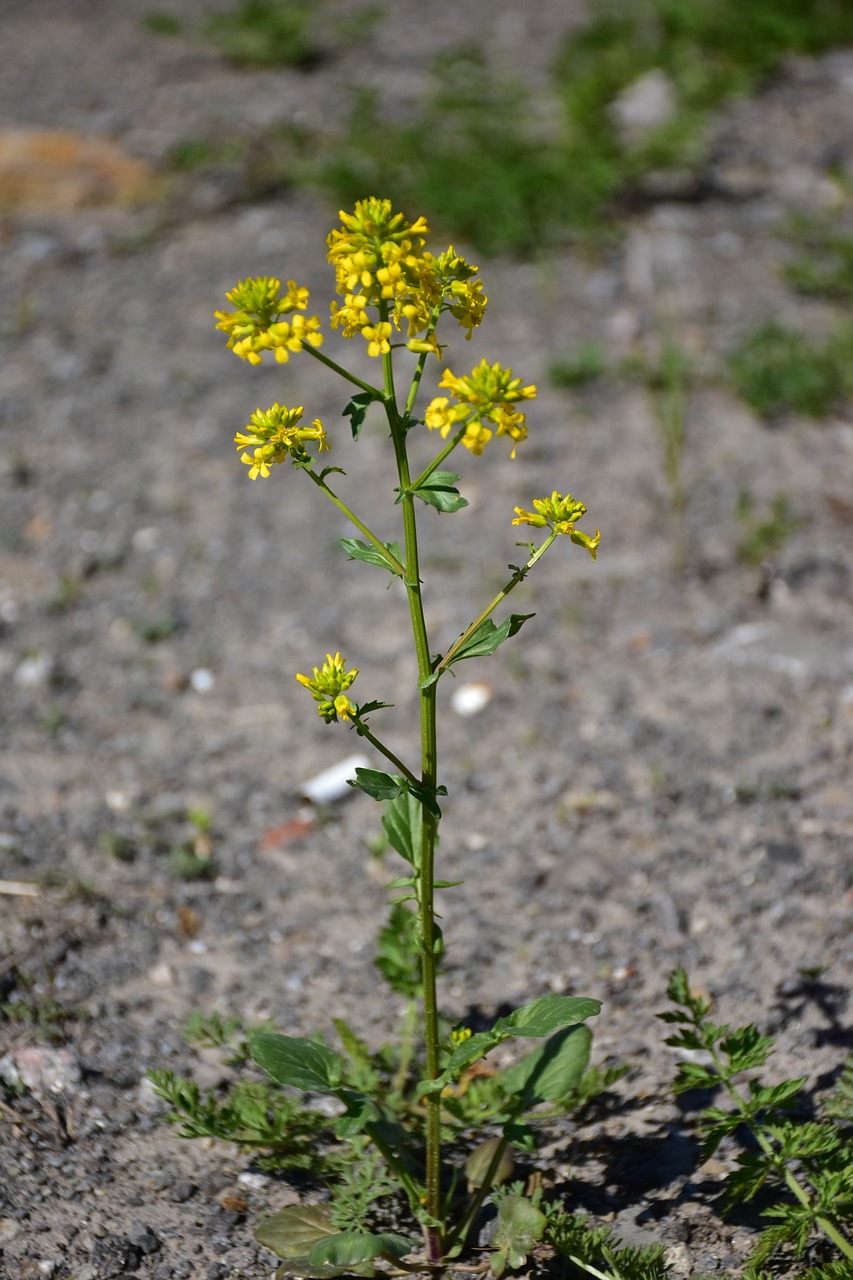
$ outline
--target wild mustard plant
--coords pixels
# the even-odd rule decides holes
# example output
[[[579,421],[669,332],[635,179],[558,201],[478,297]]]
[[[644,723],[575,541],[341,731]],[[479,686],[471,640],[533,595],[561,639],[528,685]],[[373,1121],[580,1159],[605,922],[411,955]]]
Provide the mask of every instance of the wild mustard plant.
[[[381,568],[400,580],[406,596],[418,672],[420,760],[407,764],[384,742],[371,718],[390,704],[352,698],[357,672],[337,651],[297,680],[311,695],[324,722],[353,728],[392,768],[357,768],[353,784],[384,805],[383,825],[389,842],[408,868],[392,885],[397,895],[382,940],[381,969],[394,989],[413,997],[422,1045],[420,1056],[403,1044],[394,1067],[369,1052],[347,1024],[336,1023],[344,1052],[340,1055],[321,1042],[260,1031],[248,1040],[250,1057],[283,1087],[336,1096],[342,1106],[334,1134],[382,1163],[422,1228],[423,1246],[407,1236],[369,1231],[363,1219],[352,1223],[352,1179],[347,1211],[285,1210],[263,1226],[258,1236],[285,1257],[284,1271],[330,1275],[383,1258],[388,1264],[420,1251],[420,1262],[436,1268],[460,1251],[484,1198],[505,1173],[509,1145],[532,1149],[531,1113],[545,1101],[558,1108],[579,1084],[588,1060],[590,1036],[583,1021],[600,1010],[596,1000],[552,994],[533,1000],[476,1035],[464,1027],[447,1030],[439,1016],[437,977],[443,944],[434,906],[435,889],[449,885],[435,878],[435,857],[441,798],[448,792],[439,775],[436,693],[439,679],[459,661],[491,654],[533,615],[511,614],[496,624],[492,615],[562,534],[595,557],[601,535],[580,530],[585,504],[557,490],[507,519],[545,533],[542,542],[519,543],[527,557],[443,655],[430,644],[422,593],[417,502],[449,515],[468,505],[456,486],[460,475],[442,466],[459,447],[476,457],[503,438],[512,459],[528,434],[523,406],[537,391],[506,367],[483,360],[465,375],[444,367],[437,395],[414,416],[426,361],[444,359],[447,329],[454,321],[467,339],[482,321],[487,301],[477,269],[450,248],[435,257],[426,247],[427,224],[423,217],[410,221],[384,198],[361,200],[328,237],[328,259],[334,268],[337,297],[331,304],[329,326],[340,339],[360,341],[377,365],[377,379],[366,381],[326,354],[322,321],[310,312],[307,288],[269,276],[244,280],[226,295],[233,309],[217,313],[217,324],[237,357],[256,366],[269,356],[281,365],[303,352],[356,388],[344,411],[357,440],[369,406],[378,405],[385,414],[396,466],[401,540],[386,543],[336,491],[330,479],[341,467],[319,467],[320,455],[338,448],[319,419],[303,423],[304,406],[257,409],[234,441],[250,480],[267,480],[287,461],[351,522],[360,537],[341,541],[347,556]],[[459,1195],[442,1161],[442,1136],[450,1128],[473,1130],[486,1124],[494,1130],[467,1199]],[[476,1065],[501,1041],[545,1037],[545,1043],[478,1088]],[[395,358],[402,347],[417,357],[405,392],[397,391]],[[435,432],[441,445],[428,461],[413,462],[416,451],[427,454]]]

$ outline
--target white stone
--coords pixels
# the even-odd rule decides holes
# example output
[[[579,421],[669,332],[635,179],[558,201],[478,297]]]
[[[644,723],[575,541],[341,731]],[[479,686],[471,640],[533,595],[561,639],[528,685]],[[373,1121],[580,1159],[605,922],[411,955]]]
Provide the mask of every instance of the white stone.
[[[609,114],[625,146],[635,146],[666,124],[675,116],[678,106],[676,90],[668,76],[658,67],[647,72],[623,90],[609,106]]]

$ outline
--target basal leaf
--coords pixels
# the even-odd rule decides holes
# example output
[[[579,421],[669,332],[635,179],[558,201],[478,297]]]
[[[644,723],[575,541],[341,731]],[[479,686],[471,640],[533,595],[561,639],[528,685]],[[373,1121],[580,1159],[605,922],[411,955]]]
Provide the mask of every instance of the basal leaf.
[[[422,485],[412,491],[414,495],[441,513],[452,513],[468,505],[467,499],[462,498],[454,484],[461,478],[458,474],[451,471],[436,470],[431,473]]]
[[[306,1091],[333,1092],[340,1086],[343,1070],[343,1062],[338,1055],[326,1047],[309,1040],[272,1033],[259,1032],[252,1036],[249,1047],[252,1059],[278,1083]]]
[[[464,659],[490,655],[503,643],[518,632],[525,621],[534,616],[533,614],[526,615],[512,614],[497,627],[491,619],[486,619],[456,652],[447,664],[448,667]]]
[[[378,391],[364,391],[353,395],[342,412],[342,416],[348,417],[350,421],[353,439],[357,440],[371,404],[381,400],[383,395]]]
[[[508,1195],[501,1201],[498,1212],[498,1227],[494,1241],[496,1256],[500,1269],[492,1268],[494,1274],[500,1275],[506,1266],[514,1270],[523,1266],[528,1255],[543,1236],[547,1221],[544,1213],[523,1196]]]
[[[386,569],[394,576],[400,576],[400,570],[373,545],[367,544],[356,538],[342,538],[339,542],[349,559],[357,560]],[[399,542],[388,542],[383,544],[387,550],[398,562],[402,562],[402,552]]]
[[[331,1224],[329,1211],[325,1206],[309,1205],[287,1207],[264,1219],[255,1227],[254,1234],[259,1243],[270,1249],[280,1257],[286,1259],[307,1256],[316,1245],[328,1236],[335,1234],[335,1229]]]
[[[527,1003],[495,1023],[494,1031],[506,1032],[517,1037],[539,1037],[549,1035],[561,1028],[579,1023],[600,1013],[601,1002],[592,998],[572,997],[556,994],[548,994]]]
[[[417,1246],[415,1242],[405,1237],[390,1233],[375,1234],[366,1232],[346,1231],[337,1233],[318,1242],[309,1253],[309,1261],[314,1265],[330,1265],[338,1267],[349,1267],[384,1256],[400,1258],[413,1251]]]

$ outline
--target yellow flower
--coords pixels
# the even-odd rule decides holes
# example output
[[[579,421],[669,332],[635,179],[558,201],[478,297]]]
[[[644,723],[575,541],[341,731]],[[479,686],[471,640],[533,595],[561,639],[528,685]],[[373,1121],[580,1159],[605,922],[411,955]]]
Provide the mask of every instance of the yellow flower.
[[[526,524],[540,528],[550,528],[557,534],[568,534],[572,541],[586,548],[595,561],[600,539],[600,533],[597,529],[595,535],[591,536],[576,528],[575,524],[588,510],[583,503],[574,499],[571,494],[561,495],[555,489],[550,498],[533,500],[534,512],[527,511],[519,507],[515,507],[516,516],[511,523],[515,525]]]
[[[300,351],[306,342],[315,347],[322,345],[319,316],[309,318],[296,314],[289,323],[281,317],[306,310],[310,291],[291,280],[284,295],[280,297],[281,281],[274,277],[255,277],[241,282],[225,295],[238,309],[232,313],[216,311],[217,327],[228,334],[228,346],[241,358],[252,364],[261,364],[264,351],[274,351],[276,360],[281,363],[288,361],[290,352]]]
[[[368,341],[367,353],[371,356],[380,356],[390,351],[390,338],[392,327],[390,323],[386,322],[373,325],[366,325],[361,329],[362,334]]]
[[[339,651],[333,656],[327,653],[326,661],[321,668],[313,667],[313,678],[302,674],[296,674],[297,681],[309,690],[318,705],[318,714],[328,723],[348,720],[355,709],[345,692],[352,684],[358,673],[358,669],[346,670],[346,664]]]
[[[333,230],[327,239],[329,260],[335,268],[337,292],[345,297],[344,307],[332,303],[332,324],[348,339],[360,332],[368,342],[370,355],[387,354],[383,341],[378,346],[371,330],[376,328],[363,313],[366,307],[377,308],[377,323],[389,323],[399,330],[406,329],[409,340],[425,335],[422,345],[412,350],[440,355],[442,349],[431,334],[442,311],[450,312],[470,337],[472,328],[480,323],[486,303],[480,280],[474,280],[478,269],[456,254],[452,246],[437,257],[424,249],[424,237],[429,228],[422,217],[410,222],[403,214],[394,211],[390,201],[373,197],[358,202],[352,215],[341,211],[341,229]]]
[[[241,461],[249,467],[249,479],[269,477],[270,466],[282,462],[289,456],[294,462],[305,462],[309,456],[305,447],[306,442],[316,442],[321,453],[330,449],[321,420],[315,419],[310,426],[298,426],[304,407],[289,409],[276,403],[266,411],[258,409],[253,413],[245,431],[236,433],[234,439],[238,451],[242,449]]]
[[[484,359],[468,376],[458,377],[449,370],[445,371],[438,385],[450,390],[457,401],[454,406],[447,397],[435,397],[426,408],[424,419],[428,428],[438,430],[444,439],[457,424],[467,424],[462,443],[478,456],[493,435],[508,436],[513,442],[511,457],[515,457],[517,444],[527,437],[527,428],[523,413],[516,407],[519,401],[536,397],[536,388],[532,385],[523,386],[521,378],[513,377],[512,371],[496,363],[491,366]]]

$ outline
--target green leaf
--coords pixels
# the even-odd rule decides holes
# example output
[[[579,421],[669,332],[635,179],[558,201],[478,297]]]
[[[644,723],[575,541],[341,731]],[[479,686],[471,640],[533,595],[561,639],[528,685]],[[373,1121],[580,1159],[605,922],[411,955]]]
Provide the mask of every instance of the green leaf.
[[[447,786],[440,785],[434,788],[430,788],[415,782],[410,782],[408,786],[411,794],[425,809],[437,818],[441,818],[441,811],[437,802],[437,796],[447,796]]]
[[[336,1233],[331,1223],[329,1210],[323,1206],[299,1206],[287,1207],[264,1219],[255,1227],[254,1234],[259,1243],[270,1249],[280,1257],[287,1259],[308,1255],[316,1245],[329,1236]]]
[[[319,1241],[309,1253],[309,1261],[314,1265],[327,1265],[348,1268],[373,1259],[387,1256],[399,1259],[418,1248],[416,1243],[405,1237],[390,1233],[373,1234],[365,1232],[347,1231],[337,1233]]]
[[[420,864],[422,837],[423,812],[420,801],[408,790],[386,803],[382,819],[382,825],[390,846],[407,862],[416,870]]]
[[[340,1085],[344,1065],[340,1057],[330,1049],[311,1040],[261,1032],[252,1036],[249,1046],[251,1058],[278,1083],[306,1091],[335,1092]]]
[[[493,1273],[499,1277],[507,1266],[514,1270],[523,1266],[528,1255],[543,1237],[547,1222],[545,1215],[524,1196],[508,1195],[501,1201],[498,1212],[498,1227],[494,1242],[496,1251],[492,1266]]]
[[[407,784],[401,776],[374,769],[362,768],[356,768],[356,778],[349,780],[348,785],[359,788],[373,798],[379,801],[386,801],[395,799],[406,791]]]
[[[323,482],[329,474],[338,474],[347,475],[343,468],[336,466],[326,466],[319,474],[318,478]],[[310,471],[313,460],[309,458],[304,465],[296,461],[294,464],[295,466],[305,465]]]
[[[452,513],[468,505],[468,501],[461,496],[455,486],[460,477],[456,472],[437,470],[432,472],[418,488],[412,490],[413,494],[441,513]]]
[[[340,544],[350,560],[357,560],[386,569],[394,576],[400,576],[400,570],[384,555],[374,546],[355,538],[344,538],[340,540]],[[399,542],[383,542],[383,546],[398,562],[402,562],[402,552]]]
[[[446,665],[451,666],[464,659],[490,655],[504,642],[519,631],[524,622],[536,615],[532,614],[526,615],[512,614],[497,627],[491,619],[486,619],[457,651]]]
[[[334,1130],[335,1136],[339,1141],[348,1141],[363,1132],[368,1125],[377,1123],[382,1117],[375,1103],[362,1093],[352,1090],[341,1090],[339,1096],[347,1108],[346,1113],[337,1120]]]
[[[350,421],[353,439],[357,440],[366,417],[370,405],[375,402],[382,401],[382,392],[376,391],[364,391],[353,395],[351,399],[342,411],[342,416],[348,417]]]
[[[601,1002],[592,998],[572,997],[556,994],[548,994],[527,1003],[495,1023],[493,1031],[505,1031],[516,1037],[539,1037],[548,1035],[564,1027],[582,1022],[600,1012]]]
[[[578,1085],[588,1064],[592,1037],[588,1028],[584,1025],[565,1028],[504,1072],[499,1077],[507,1094],[520,1100],[524,1108],[563,1097]]]

